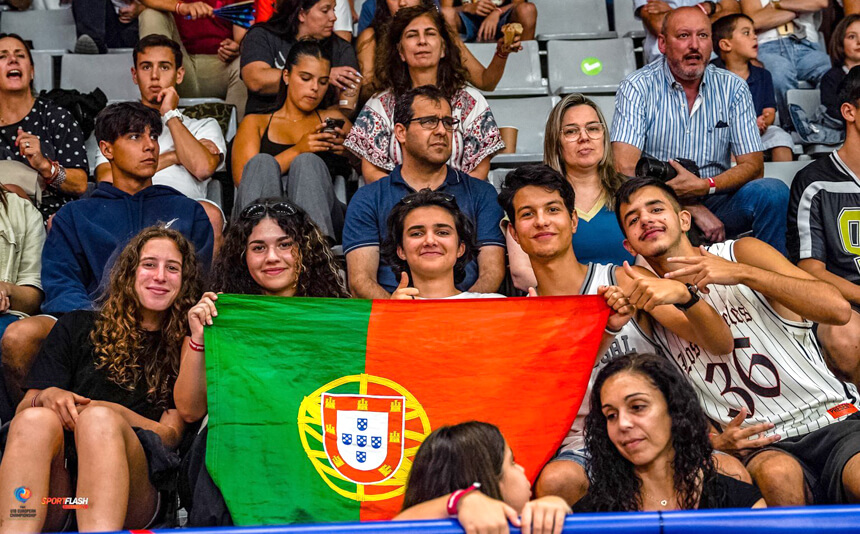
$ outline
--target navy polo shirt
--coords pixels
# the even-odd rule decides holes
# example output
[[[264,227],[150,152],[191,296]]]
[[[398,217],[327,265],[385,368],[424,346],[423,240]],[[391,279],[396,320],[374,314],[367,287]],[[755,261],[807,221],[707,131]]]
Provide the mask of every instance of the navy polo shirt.
[[[776,104],[772,76],[770,72],[764,68],[759,67],[750,63],[749,66],[750,73],[746,81],[752,96],[756,117],[761,116],[764,108],[776,108]],[[711,62],[716,66],[725,69],[725,64],[719,57]]]
[[[348,206],[343,234],[343,248],[345,253],[366,246],[379,247],[387,235],[387,218],[394,206],[405,196],[416,191],[401,177],[401,166],[397,166],[388,176],[358,189]],[[454,196],[460,209],[475,225],[477,246],[505,246],[505,240],[500,228],[503,212],[498,202],[495,188],[487,182],[470,176],[449,166],[445,180],[437,190]],[[387,291],[393,292],[398,283],[392,268],[381,259],[376,281]],[[462,283],[456,286],[464,292],[473,285],[478,277],[478,268],[475,260],[466,267],[466,275]]]

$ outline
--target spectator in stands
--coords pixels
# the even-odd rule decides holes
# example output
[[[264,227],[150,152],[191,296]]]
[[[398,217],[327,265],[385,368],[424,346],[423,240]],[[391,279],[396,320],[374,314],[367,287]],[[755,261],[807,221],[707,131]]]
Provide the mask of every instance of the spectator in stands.
[[[184,63],[185,75],[178,87],[179,94],[185,98],[220,98],[235,106],[239,120],[243,117],[248,94],[247,89],[240,76],[240,47],[247,30],[226,20],[213,16],[214,8],[232,1],[204,0],[193,2],[185,2],[181,0],[141,0],[148,7],[140,16],[140,37],[156,34],[163,35],[178,43],[185,59]]]
[[[713,63],[718,66],[724,68],[746,80],[752,96],[756,117],[756,123],[762,138],[763,149],[769,153],[772,161],[793,161],[792,149],[794,142],[787,132],[774,124],[776,105],[771,74],[767,70],[752,63],[757,57],[758,44],[753,22],[748,16],[739,13],[722,17],[713,24],[713,46],[719,57]]]
[[[180,351],[188,326],[186,314],[199,294],[199,273],[193,245],[177,231],[158,226],[145,229],[125,246],[112,268],[101,311],[77,311],[63,316],[44,344],[26,383],[27,392],[10,427],[0,470],[0,486],[6,491],[0,500],[7,508],[14,508],[15,488],[27,486],[36,504],[44,497],[72,495],[89,498],[89,506],[76,510],[77,528],[84,531],[148,528],[168,506],[157,493],[170,488],[180,460],[172,450],[179,445],[185,426],[173,404],[172,391],[180,361]],[[3,522],[0,532],[36,531],[58,531],[69,525],[69,511],[60,506],[42,506],[35,517]]]
[[[220,207],[206,199],[208,186],[213,173],[224,168],[223,163],[227,145],[218,122],[214,118],[196,119],[184,116],[178,107],[179,97],[176,87],[182,80],[185,73],[183,65],[183,53],[178,43],[160,34],[153,34],[142,38],[134,47],[132,77],[140,92],[142,104],[159,112],[165,125],[158,140],[159,149],[158,170],[152,178],[152,184],[171,187],[188,197],[198,201],[210,219],[214,234],[213,254],[220,247],[225,219]],[[95,175],[98,182],[112,182],[111,165],[105,155],[99,152],[96,157]]]
[[[232,214],[237,215],[256,198],[286,196],[308,213],[331,243],[339,243],[342,232],[345,207],[336,197],[333,185],[333,177],[338,175],[349,177],[353,171],[342,143],[352,124],[337,108],[319,109],[329,86],[330,74],[330,60],[325,47],[315,40],[302,40],[292,46],[287,56],[279,98],[279,108],[270,115],[249,114],[241,124],[234,141],[232,162],[234,183],[238,186]],[[340,126],[328,126],[326,121],[340,121]]]
[[[812,332],[812,321],[828,324],[846,324],[852,310],[836,288],[793,265],[774,249],[753,237],[697,248],[691,245],[686,233],[691,220],[672,189],[659,180],[635,178],[624,184],[616,195],[616,212],[629,246],[661,277],[681,281],[698,290],[698,298],[705,300],[724,317],[734,336],[733,365],[703,346],[684,341],[658,324],[655,329],[656,336],[694,386],[708,418],[717,426],[711,438],[715,449],[744,457],[747,468],[770,506],[801,505],[807,502],[806,487],[817,505],[856,502],[860,493],[860,416],[856,405],[857,389],[840,381],[828,370]]]
[[[372,24],[360,33],[356,43],[356,47],[362,78],[362,91],[367,97],[371,96],[374,85],[373,80],[375,54],[377,42],[384,39],[383,35],[398,10],[402,7],[411,7],[423,4],[437,6],[432,0],[367,0],[363,6],[376,5],[375,13]],[[484,91],[493,91],[503,75],[508,55],[521,49],[520,41],[521,37],[517,37],[511,46],[506,46],[503,38],[498,40],[496,52],[486,68],[477,60],[458,35],[454,35],[466,72],[467,79],[475,87]]]
[[[242,77],[249,91],[246,113],[269,113],[277,109],[277,97],[290,47],[299,40],[306,38],[321,40],[328,49],[331,65],[330,83],[333,87],[324,101],[324,106],[328,107],[335,103],[334,88],[343,89],[348,86],[357,88],[361,82],[355,51],[351,45],[336,35],[332,35],[335,22],[335,0],[279,0],[277,11],[269,21],[253,26],[243,44],[241,56]]]
[[[800,80],[816,84],[831,67],[830,60],[819,43],[818,28],[820,21],[819,12],[828,6],[828,0],[740,0],[743,12],[753,20],[758,34],[759,49],[758,58],[773,76],[778,113],[783,126],[788,128],[791,124],[786,97],[788,90],[797,88]]]
[[[640,156],[645,155],[666,162],[673,158],[686,158],[695,162],[699,169],[698,177],[674,160],[670,162],[678,175],[667,183],[683,198],[696,224],[711,243],[752,230],[753,234],[785,253],[785,213],[787,209],[788,187],[777,179],[760,178],[763,168],[762,147],[750,91],[742,80],[728,72],[708,64],[712,48],[710,22],[699,8],[684,7],[671,12],[665,19],[659,45],[665,56],[628,76],[619,86],[612,132],[613,146],[617,170],[631,177]],[[738,165],[730,166],[733,154]]]
[[[557,296],[586,294],[602,295],[617,312],[609,318],[599,354],[604,354],[595,364],[592,380],[600,368],[618,356],[631,352],[652,352],[659,349],[651,334],[653,327],[650,315],[691,341],[709,347],[717,353],[728,353],[732,346],[730,331],[720,316],[706,304],[698,302],[681,283],[659,279],[646,271],[625,266],[580,263],[570,235],[576,231],[575,194],[569,182],[557,171],[545,165],[529,165],[518,168],[507,175],[498,199],[511,222],[510,232],[532,263],[538,285],[529,290],[530,295]],[[588,490],[588,477],[585,469],[589,456],[583,437],[584,421],[589,407],[583,404],[555,459],[545,466],[536,483],[536,495],[559,495],[570,504],[577,502]],[[743,474],[743,467],[726,456],[719,461],[722,469]],[[641,297],[631,302],[624,295],[623,288],[639,287]],[[630,304],[637,304],[641,312],[631,318]],[[675,303],[680,309],[667,305]]]
[[[664,55],[658,46],[658,38],[662,32],[663,23],[666,16],[674,10],[683,7],[697,7],[705,13],[712,22],[728,14],[741,12],[738,0],[721,0],[697,2],[697,0],[633,0],[635,16],[642,20],[646,35],[644,46],[644,59],[647,64]]]
[[[625,261],[633,262],[633,257],[622,247],[623,235],[617,225],[612,208],[614,193],[625,178],[615,170],[607,123],[599,107],[591,100],[580,94],[567,95],[553,108],[547,121],[544,140],[544,163],[563,175],[575,190],[577,224],[572,243],[578,259],[583,264],[593,263],[621,265]],[[513,238],[512,229],[508,227],[505,233],[507,249],[512,279],[515,287],[524,291],[537,284],[529,259]]]
[[[386,222],[393,207],[407,194],[427,188],[455,197],[460,208],[475,226],[476,240],[480,248],[476,262],[468,263],[464,281],[456,286],[459,290],[480,293],[496,292],[504,276],[504,240],[499,225],[502,215],[493,186],[447,164],[451,156],[453,133],[459,121],[453,116],[446,94],[434,86],[421,86],[407,91],[397,100],[393,123],[394,135],[403,152],[403,163],[394,168],[391,174],[359,189],[348,206],[343,238],[352,295],[362,298],[388,298],[398,285],[392,266],[380,261],[379,248],[387,233]]]
[[[0,159],[20,161],[37,172],[43,192],[41,205],[37,206],[45,220],[67,202],[78,197],[86,191],[88,170],[84,135],[69,111],[55,105],[49,101],[35,98],[32,87],[34,68],[30,49],[20,36],[13,34],[0,34]]]
[[[856,184],[856,177],[860,171],[860,160],[857,156],[860,142],[860,68],[853,68],[845,78],[840,95],[842,115],[847,125],[845,142],[841,148],[803,168],[792,182],[788,218],[788,248],[790,257],[800,268],[817,277],[836,286],[852,306],[850,322],[844,326],[822,324],[817,327],[817,334],[832,369],[842,378],[855,384],[860,384],[860,370],[856,356],[860,351],[860,272],[857,259],[860,252],[850,230],[860,217],[860,189]]]
[[[649,353],[634,353],[617,358],[601,370],[596,377],[590,397],[591,409],[586,419],[586,442],[591,453],[589,473],[592,484],[588,494],[573,507],[575,512],[661,511],[721,508],[765,508],[766,504],[759,490],[751,485],[720,473],[716,467],[709,438],[709,423],[699,404],[694,389],[667,358]]]
[[[349,294],[340,276],[340,270],[320,230],[301,208],[284,199],[260,199],[245,209],[229,226],[221,253],[213,264],[210,289],[188,313],[190,337],[182,350],[182,358],[174,394],[177,409],[184,420],[190,423],[201,420],[208,411],[206,393],[204,331],[217,313],[217,292],[241,294],[261,294],[283,296],[348,298]],[[185,486],[194,492],[193,506],[189,511],[189,526],[220,526],[232,524],[226,505],[204,466],[206,435],[205,429],[195,440],[186,459],[190,478]]]
[[[513,452],[497,427],[492,424],[472,421],[438,428],[427,437],[418,449],[407,481],[402,511],[394,520],[439,519],[455,516],[466,532],[507,532],[510,524],[536,534],[561,534],[565,516],[572,511],[561,498],[550,496],[530,501],[531,489],[523,468],[515,462]]]
[[[841,102],[839,100],[839,87],[848,72],[854,67],[860,64],[860,14],[847,15],[839,22],[834,30],[830,44],[830,55],[833,67],[822,77],[820,84],[820,95],[821,103],[826,109],[827,114],[836,121],[842,122]]]
[[[372,182],[386,175],[403,161],[402,147],[394,134],[395,103],[408,89],[424,85],[436,85],[450,103],[455,123],[453,148],[449,165],[458,170],[485,180],[490,168],[490,156],[505,147],[488,104],[479,91],[467,85],[466,77],[458,47],[440,13],[433,7],[422,5],[398,10],[379,48],[374,77],[377,90],[382,91],[366,103],[344,145],[362,159],[362,174],[366,182]]]
[[[451,27],[460,33],[463,40],[467,42],[482,42],[495,41],[502,36],[501,28],[508,23],[520,23],[523,29],[522,40],[533,40],[535,36],[535,30],[537,18],[537,10],[534,4],[526,0],[457,0],[441,0],[442,12],[446,20]]]
[[[16,401],[21,397],[20,386],[41,344],[61,314],[77,310],[91,309],[94,301],[105,285],[108,273],[119,251],[132,237],[148,226],[161,222],[187,236],[194,246],[201,264],[207,269],[212,257],[213,234],[210,222],[201,206],[168,186],[151,185],[158,163],[158,141],[163,125],[158,112],[138,102],[109,104],[97,117],[95,134],[102,152],[111,164],[112,183],[99,183],[91,197],[68,204],[55,215],[42,255],[42,282],[45,298],[42,308],[43,315],[26,318],[9,325],[2,339],[2,361],[11,400]]]
[[[471,221],[459,208],[454,197],[445,193],[424,189],[403,197],[392,209],[387,221],[387,235],[380,248],[380,253],[385,262],[391,266],[401,282],[391,296],[392,299],[443,299],[496,298],[504,296],[496,293],[477,293],[461,291],[454,285],[463,281],[468,263],[476,257],[478,251]]]
[[[10,324],[24,317],[37,314],[43,297],[40,272],[42,250],[45,240],[45,231],[41,216],[32,203],[7,190],[4,186],[0,185],[0,235],[0,258],[2,258],[0,281],[0,337]],[[8,397],[4,381],[0,380],[0,421],[9,421],[14,414],[14,407]]]
[[[146,6],[138,0],[74,0],[71,5],[78,37],[74,49],[75,54],[106,54],[109,48],[129,48],[134,46],[138,38],[139,24],[138,18]]]

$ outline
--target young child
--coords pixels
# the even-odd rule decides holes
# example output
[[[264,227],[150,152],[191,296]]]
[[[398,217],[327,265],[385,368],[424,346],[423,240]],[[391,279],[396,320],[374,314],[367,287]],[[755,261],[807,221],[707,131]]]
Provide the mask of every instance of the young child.
[[[725,68],[746,80],[752,95],[757,117],[757,122],[765,151],[770,151],[771,161],[791,161],[793,141],[788,133],[774,124],[776,105],[771,74],[765,69],[752,64],[751,60],[756,60],[758,55],[758,42],[752,19],[744,14],[732,14],[721,18],[713,23],[713,31],[714,51],[719,55],[719,59],[714,61],[717,66]]]
[[[825,106],[827,114],[837,121],[842,122],[841,107],[838,97],[838,87],[850,69],[860,64],[860,14],[853,14],[845,17],[838,23],[831,38],[829,49],[833,67],[821,78],[820,87],[821,104]]]

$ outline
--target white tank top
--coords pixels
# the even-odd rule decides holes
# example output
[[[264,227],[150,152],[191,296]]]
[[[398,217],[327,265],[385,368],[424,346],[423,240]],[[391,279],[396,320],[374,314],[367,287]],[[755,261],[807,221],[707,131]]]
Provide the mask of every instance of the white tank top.
[[[655,325],[655,334],[667,353],[693,383],[707,416],[720,426],[725,426],[744,406],[749,410],[746,425],[770,422],[776,426],[766,434],[778,433],[782,438],[803,435],[828,425],[857,411],[857,391],[854,386],[842,383],[828,369],[812,332],[812,323],[789,321],[778,315],[763,295],[744,285],[729,286],[710,284],[709,293],[699,295],[720,314],[729,326],[735,339],[735,348],[732,355],[716,356],[681,338],[659,325]],[[734,240],[709,246],[709,252],[730,261],[736,261],[733,252]]]

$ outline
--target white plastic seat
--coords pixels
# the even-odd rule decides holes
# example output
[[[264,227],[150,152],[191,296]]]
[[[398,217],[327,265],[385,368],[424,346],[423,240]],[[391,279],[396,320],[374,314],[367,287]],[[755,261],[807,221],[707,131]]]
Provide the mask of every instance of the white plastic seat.
[[[61,53],[73,49],[77,38],[74,20],[71,9],[56,9],[54,10],[36,10],[19,12],[5,11],[0,18],[0,32],[18,34],[24,39],[32,42],[33,49],[40,50],[52,50]]]
[[[790,187],[795,175],[813,160],[783,162],[766,162],[764,165],[764,177],[775,178],[780,180]]]
[[[494,166],[503,166],[512,164],[537,163],[543,161],[543,148],[545,127],[548,116],[554,106],[560,99],[556,97],[544,96],[540,97],[501,99],[492,99],[488,101],[497,123],[499,127],[518,127],[518,133],[516,153],[506,154],[496,154],[492,160]]]
[[[34,88],[37,93],[43,90],[48,91],[54,88],[54,56],[51,51],[31,50],[34,66]]]
[[[634,14],[634,5],[632,0],[614,0],[613,6],[615,30],[619,37],[641,38],[645,38],[645,31],[642,21],[636,18]]]
[[[504,74],[493,92],[482,92],[488,96],[524,96],[547,95],[547,89],[542,79],[541,73],[538,42],[533,40],[522,42],[523,49],[517,53],[513,53],[508,56]],[[496,50],[496,43],[467,43],[467,47],[481,64],[487,66],[493,58]]]
[[[543,41],[558,39],[574,40],[603,39],[616,37],[616,32],[610,31],[605,0],[531,0],[535,5],[538,11],[536,33],[537,39]]]
[[[99,55],[77,54],[66,54],[62,56],[61,68],[60,87],[66,89],[76,89],[84,93],[88,93],[99,87],[105,94],[109,101],[119,101],[138,100],[140,96],[139,90],[133,81],[130,71],[133,64],[131,52],[126,54],[107,54]]]
[[[550,93],[556,95],[576,93],[615,93],[620,82],[636,69],[632,40],[627,38],[591,41],[550,41],[547,46],[548,54],[549,86]]]

